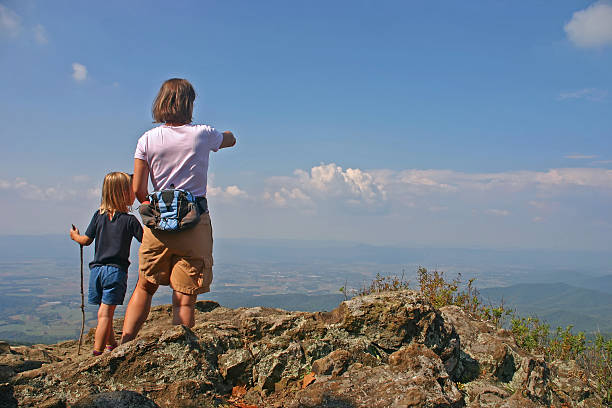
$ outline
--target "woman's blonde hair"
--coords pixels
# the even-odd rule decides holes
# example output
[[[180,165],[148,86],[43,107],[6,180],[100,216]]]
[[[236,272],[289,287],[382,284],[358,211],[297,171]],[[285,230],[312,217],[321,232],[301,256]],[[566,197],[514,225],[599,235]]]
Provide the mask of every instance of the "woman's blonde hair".
[[[193,104],[196,96],[194,88],[187,80],[178,78],[172,78],[163,83],[153,104],[152,113],[154,119],[154,123],[168,123],[186,124],[192,122]]]
[[[111,172],[106,175],[103,182],[101,204],[99,208],[100,214],[107,212],[113,217],[116,211],[126,213],[130,211],[133,200],[132,199],[132,176],[123,172]]]

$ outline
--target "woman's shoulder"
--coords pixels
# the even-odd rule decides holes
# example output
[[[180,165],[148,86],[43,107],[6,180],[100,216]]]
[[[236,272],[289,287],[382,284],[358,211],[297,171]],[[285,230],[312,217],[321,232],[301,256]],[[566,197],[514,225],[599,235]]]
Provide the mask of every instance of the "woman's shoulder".
[[[163,125],[158,125],[160,126],[156,126],[146,131],[141,135],[140,139],[145,138],[151,136],[157,135],[160,131]]]

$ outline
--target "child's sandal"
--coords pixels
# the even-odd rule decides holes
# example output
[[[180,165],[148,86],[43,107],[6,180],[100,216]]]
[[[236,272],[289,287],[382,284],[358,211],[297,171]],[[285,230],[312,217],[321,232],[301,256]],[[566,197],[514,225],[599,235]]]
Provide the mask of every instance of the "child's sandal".
[[[103,351],[98,351],[94,349],[92,352],[93,356],[99,356],[103,354]]]
[[[116,345],[106,345],[105,350],[109,352],[111,352],[118,346]]]

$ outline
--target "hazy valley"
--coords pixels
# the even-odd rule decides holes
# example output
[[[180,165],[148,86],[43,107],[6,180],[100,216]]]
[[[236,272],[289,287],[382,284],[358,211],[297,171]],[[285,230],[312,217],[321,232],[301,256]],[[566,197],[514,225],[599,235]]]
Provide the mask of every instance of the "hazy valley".
[[[573,324],[578,331],[612,333],[612,252],[566,252],[547,250],[490,250],[431,248],[401,248],[379,247],[349,243],[318,241],[281,241],[218,239],[215,243],[215,277],[211,292],[199,298],[213,300],[231,308],[262,306],[304,311],[331,310],[345,298],[339,289],[346,286],[349,297],[371,281],[377,274],[402,276],[416,287],[417,283],[415,273],[418,266],[445,271],[450,279],[460,273],[464,281],[473,277],[485,303],[496,304],[501,301],[525,315],[536,315],[554,327]],[[50,236],[0,236],[0,339],[16,343],[48,343],[79,336],[80,316],[79,248],[66,237],[54,235]],[[137,272],[137,246],[133,245],[126,303],[136,282]],[[155,304],[170,303],[170,289],[161,287],[154,299]],[[88,271],[87,264],[92,257],[92,248],[85,248],[85,291],[87,291]],[[95,307],[87,305],[87,326],[91,327],[95,321]],[[119,307],[117,316],[121,316],[124,309]]]

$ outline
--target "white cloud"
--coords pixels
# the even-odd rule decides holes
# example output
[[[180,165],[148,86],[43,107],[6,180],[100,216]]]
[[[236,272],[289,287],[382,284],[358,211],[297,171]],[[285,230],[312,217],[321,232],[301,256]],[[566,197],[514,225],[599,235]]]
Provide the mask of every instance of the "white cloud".
[[[345,169],[333,163],[313,167],[310,171],[297,169],[292,176],[274,177],[267,179],[264,194],[258,196],[273,206],[306,210],[333,208],[341,211],[349,209],[363,209],[368,211],[385,212],[393,211],[402,212],[409,208],[416,210],[420,208],[432,212],[445,211],[456,206],[442,205],[438,202],[450,199],[465,203],[475,200],[480,205],[490,205],[493,210],[500,204],[499,197],[512,200],[512,195],[516,196],[516,203],[525,202],[536,208],[542,208],[535,199],[546,196],[548,201],[552,195],[574,194],[577,189],[593,189],[608,194],[612,189],[612,170],[601,168],[561,168],[544,171],[515,171],[492,173],[466,173],[449,170],[430,170],[410,169],[399,171],[384,169],[371,170]],[[508,210],[488,211],[492,215],[505,215]]]
[[[524,189],[528,187],[538,187],[542,188],[555,187],[582,186],[603,188],[608,189],[612,188],[612,170],[593,168],[561,168],[549,170],[545,172],[529,171],[516,171],[493,173],[466,173],[449,170],[404,170],[396,173],[385,171],[379,180],[384,189],[388,189],[390,185],[403,184],[408,191],[418,194],[435,191],[452,193],[461,190],[482,190],[501,189],[514,191]]]
[[[593,155],[574,154],[570,155],[567,155],[563,158],[575,160],[592,159],[597,157],[599,156]]]
[[[48,42],[48,38],[46,30],[40,23],[33,28],[34,36],[35,39],[38,44],[43,45],[47,44]]]
[[[595,88],[585,88],[580,90],[568,92],[563,92],[559,94],[558,99],[560,101],[576,99],[584,99],[597,102],[600,102],[606,99],[609,91]]]
[[[5,34],[13,37],[18,35],[21,29],[21,18],[14,12],[5,6],[0,3],[0,35]]]
[[[70,188],[64,188],[60,185],[56,186],[44,187],[30,183],[30,182],[23,178],[17,178],[13,181],[5,180],[0,179],[0,189],[5,190],[14,190],[20,197],[31,200],[40,200],[63,201],[69,199],[74,199],[79,196],[79,192]]]
[[[602,169],[578,168],[565,168],[563,169],[552,169],[547,172],[531,172],[534,176],[536,184],[543,187],[550,186],[563,187],[574,186],[591,187],[605,189],[612,189],[612,170]]]
[[[264,200],[272,201],[276,206],[283,207],[287,207],[289,202],[296,204],[305,206],[310,207],[313,205],[313,200],[300,189],[298,188],[288,189],[283,187],[278,191],[272,192],[265,192],[263,195]]]
[[[72,64],[73,71],[72,76],[76,82],[84,81],[87,77],[88,72],[86,66],[83,65],[79,63],[76,62]]]
[[[486,214],[498,216],[506,216],[510,215],[510,212],[508,210],[496,209],[489,209],[485,210],[485,212]]]
[[[570,41],[577,46],[586,48],[599,47],[612,44],[612,4],[607,1],[599,1],[584,9],[574,13],[571,20],[563,27]]]
[[[309,172],[299,169],[294,172],[294,177],[275,177],[268,179],[268,187],[264,194],[264,199],[270,201],[279,206],[297,205],[312,207],[316,201],[331,199],[355,207],[363,206],[376,207],[388,197],[381,183],[377,182],[373,174],[360,169],[345,169],[333,163],[313,167]]]
[[[97,187],[98,188],[93,188],[87,189],[86,194],[87,197],[93,199],[98,198],[96,199],[100,199],[101,197],[101,188]]]
[[[234,201],[237,199],[247,198],[248,194],[237,186],[233,185],[226,187],[226,188],[209,185],[207,188],[207,196],[214,197],[226,201]]]

